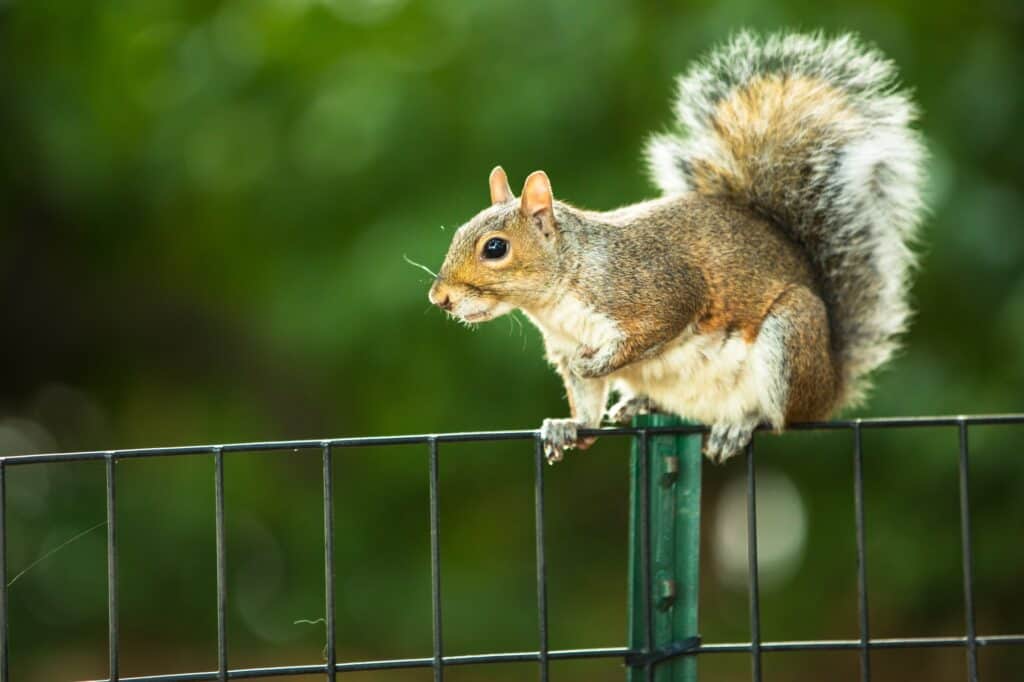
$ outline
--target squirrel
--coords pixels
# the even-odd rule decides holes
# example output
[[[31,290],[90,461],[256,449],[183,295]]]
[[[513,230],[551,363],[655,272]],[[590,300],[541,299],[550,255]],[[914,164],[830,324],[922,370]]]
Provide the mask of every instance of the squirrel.
[[[853,36],[781,33],[764,37],[743,31],[678,77],[674,127],[649,139],[645,159],[662,197],[606,212],[585,210],[554,199],[548,175],[538,170],[527,177],[520,198],[515,197],[500,165],[489,174],[491,205],[459,228],[429,292],[430,301],[465,323],[485,322],[518,308],[542,331],[547,358],[564,380],[572,418],[544,420],[540,433],[548,463],[559,461],[568,448],[587,448],[595,439],[578,437],[578,429],[599,427],[604,416],[620,424],[646,411],[664,411],[708,424],[702,450],[715,463],[742,452],[761,423],[781,432],[788,423],[824,419],[839,409],[858,403],[868,388],[868,375],[891,357],[909,320],[908,277],[915,260],[910,244],[922,213],[924,145],[911,125],[918,112],[906,92],[899,90],[894,63]],[[605,413],[610,390],[617,391],[620,400]]]

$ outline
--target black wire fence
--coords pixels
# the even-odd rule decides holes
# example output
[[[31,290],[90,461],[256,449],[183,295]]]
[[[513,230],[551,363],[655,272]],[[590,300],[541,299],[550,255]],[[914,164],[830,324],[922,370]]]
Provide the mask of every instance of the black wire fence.
[[[519,662],[536,663],[539,680],[547,682],[551,660],[609,658],[622,660],[634,679],[660,680],[659,665],[683,657],[723,653],[750,653],[752,681],[762,682],[761,653],[784,651],[857,650],[860,656],[860,678],[865,682],[871,681],[871,650],[881,649],[963,648],[966,660],[966,680],[977,682],[979,647],[1024,646],[1024,633],[979,635],[976,631],[969,486],[970,460],[969,432],[971,426],[1024,424],[1024,414],[1003,415],[862,419],[793,425],[792,430],[844,430],[852,432],[854,446],[852,456],[856,538],[859,624],[860,638],[798,641],[763,641],[761,637],[754,442],[746,450],[750,626],[750,642],[708,643],[695,636],[654,649],[650,629],[654,598],[651,589],[650,511],[649,507],[650,468],[641,463],[639,563],[647,598],[640,603],[647,629],[641,647],[616,646],[582,649],[553,650],[548,647],[547,571],[544,532],[544,455],[538,431],[526,430],[262,442],[23,455],[0,457],[0,682],[10,682],[7,550],[7,471],[10,467],[81,461],[106,461],[107,584],[109,673],[104,682],[173,682],[250,679],[322,674],[331,682],[340,674],[357,671],[420,668],[432,669],[435,682],[440,682],[449,666]],[[212,456],[214,465],[216,568],[217,670],[124,677],[119,674],[119,631],[117,489],[116,463],[124,459],[195,456]],[[231,668],[227,612],[230,595],[226,579],[224,479],[224,453],[274,450],[321,450],[323,467],[323,517],[326,643],[324,663],[251,668]],[[425,447],[429,478],[430,555],[432,579],[433,651],[430,657],[364,661],[340,661],[336,638],[334,508],[332,469],[334,451],[346,448],[396,445]],[[442,627],[442,594],[439,509],[439,452],[445,443],[498,441],[503,439],[533,442],[536,555],[537,650],[469,655],[446,655]],[[963,635],[939,637],[872,638],[869,624],[864,499],[862,432],[867,429],[909,429],[924,427],[951,427],[959,435],[959,493],[965,623]],[[667,427],[622,428],[580,431],[582,436],[633,437],[643,462],[652,438],[669,434],[698,436],[705,427],[682,425]]]

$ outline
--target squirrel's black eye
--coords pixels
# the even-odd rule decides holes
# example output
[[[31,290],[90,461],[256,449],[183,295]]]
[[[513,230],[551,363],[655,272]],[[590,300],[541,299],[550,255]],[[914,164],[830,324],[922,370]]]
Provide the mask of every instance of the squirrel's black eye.
[[[487,259],[500,259],[508,252],[508,244],[507,240],[499,238],[490,238],[484,245],[482,253],[483,257]]]

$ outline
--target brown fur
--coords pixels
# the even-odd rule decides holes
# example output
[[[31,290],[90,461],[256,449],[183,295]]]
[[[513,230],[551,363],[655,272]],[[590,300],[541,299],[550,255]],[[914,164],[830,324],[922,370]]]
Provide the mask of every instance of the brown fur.
[[[792,377],[790,398],[786,411],[787,421],[826,417],[835,404],[838,390],[828,316],[813,269],[801,249],[771,222],[749,210],[694,194],[647,204],[648,208],[622,228],[628,236],[633,249],[619,249],[618,271],[631,273],[618,305],[611,305],[610,313],[644,349],[678,334],[693,321],[701,333],[720,331],[738,334],[747,342],[753,344],[768,314],[784,315],[799,330],[797,340],[789,344]],[[685,254],[678,267],[667,271],[651,267],[651,263],[665,263],[665,253]],[[590,299],[603,307],[612,303],[599,294]]]

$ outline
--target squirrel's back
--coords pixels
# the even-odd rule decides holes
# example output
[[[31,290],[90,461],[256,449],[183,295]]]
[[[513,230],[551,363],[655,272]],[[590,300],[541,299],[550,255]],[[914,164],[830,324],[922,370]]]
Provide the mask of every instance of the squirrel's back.
[[[907,95],[897,89],[893,63],[848,35],[829,40],[819,35],[779,34],[762,39],[743,32],[680,77],[675,107],[677,130],[652,137],[646,153],[655,183],[667,194],[691,191],[745,205],[773,220],[805,249],[820,279],[828,307],[843,390],[842,404],[857,400],[866,388],[866,375],[890,357],[908,320],[907,281],[914,257],[908,246],[922,213],[923,144],[910,126],[916,111]]]

